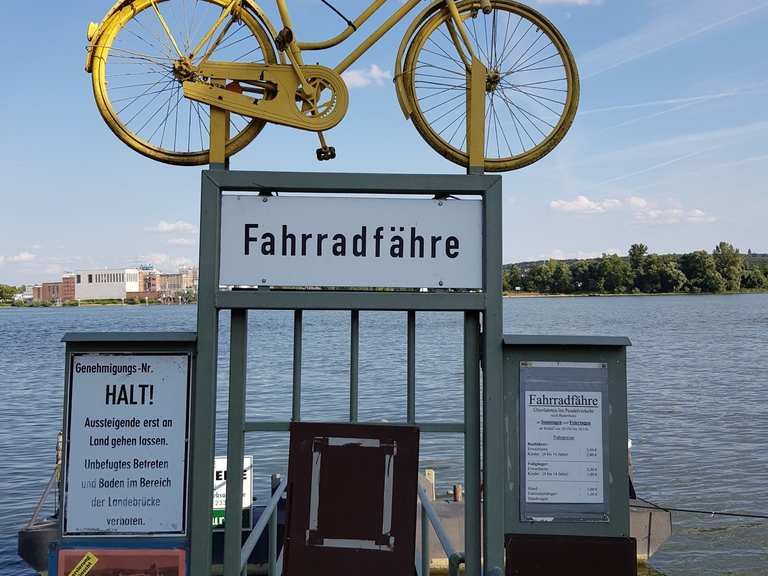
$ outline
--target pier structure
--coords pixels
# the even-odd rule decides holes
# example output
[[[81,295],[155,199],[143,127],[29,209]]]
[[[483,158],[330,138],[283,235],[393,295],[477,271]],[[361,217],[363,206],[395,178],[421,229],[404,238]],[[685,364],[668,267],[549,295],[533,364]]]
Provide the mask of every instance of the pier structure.
[[[503,489],[503,445],[501,243],[501,177],[478,175],[457,176],[418,175],[278,173],[230,171],[220,165],[202,173],[200,284],[198,310],[197,389],[195,398],[190,503],[190,575],[207,575],[211,552],[210,529],[212,480],[210,473],[214,447],[217,359],[217,337],[222,313],[230,312],[229,400],[227,442],[228,482],[225,527],[224,576],[240,575],[252,548],[269,522],[273,525],[277,499],[288,484],[279,484],[262,522],[243,546],[239,519],[242,476],[238,473],[244,454],[244,436],[260,432],[289,432],[292,422],[301,422],[303,322],[305,310],[335,310],[348,312],[350,337],[349,422],[358,422],[359,341],[360,313],[367,311],[407,312],[405,408],[402,423],[418,427],[421,434],[454,433],[464,434],[465,514],[464,550],[450,552],[456,570],[462,564],[466,574],[481,575],[481,557],[501,575],[504,566]],[[311,200],[333,194],[343,203],[364,195],[382,204],[406,197],[438,209],[449,203],[477,205],[479,247],[476,278],[465,278],[466,289],[441,288],[437,278],[430,290],[406,290],[288,289],[268,284],[243,288],[222,280],[222,259],[228,260],[222,228],[229,220],[222,208],[222,198],[235,194],[245,210],[249,203],[265,204],[291,201],[292,193]],[[464,420],[452,422],[421,422],[416,420],[416,314],[429,311],[446,311],[464,315]],[[294,312],[293,380],[291,421],[254,421],[245,419],[245,381],[249,346],[247,334],[248,318],[266,310],[286,310]],[[279,552],[270,546],[270,566],[276,571]],[[237,230],[242,252],[247,242],[245,228]],[[486,537],[481,546],[481,510]],[[481,453],[486,465],[481,480]],[[484,417],[484,427],[481,431],[481,411]]]

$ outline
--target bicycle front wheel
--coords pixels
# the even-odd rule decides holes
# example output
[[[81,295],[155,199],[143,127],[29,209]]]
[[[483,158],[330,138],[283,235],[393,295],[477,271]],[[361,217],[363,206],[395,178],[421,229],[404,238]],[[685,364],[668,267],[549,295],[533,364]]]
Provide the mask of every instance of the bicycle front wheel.
[[[579,80],[575,61],[562,35],[546,18],[533,9],[512,0],[492,0],[489,14],[482,12],[480,0],[470,0],[456,4],[475,54],[488,70],[485,85],[485,170],[491,172],[512,170],[531,164],[549,153],[563,138],[574,120],[579,101]],[[458,34],[447,9],[442,9],[419,28],[407,50],[404,69],[406,94],[411,103],[413,124],[431,147],[448,159],[462,166],[469,165],[467,134],[467,109],[468,69],[453,40]]]
[[[270,38],[259,18],[244,6],[220,20],[221,12],[230,4],[229,0],[133,0],[104,23],[105,28],[94,47],[92,81],[94,94],[99,111],[112,131],[131,148],[152,159],[176,165],[201,165],[209,162],[210,127],[210,111],[208,107],[184,97],[182,83],[195,75],[195,64],[207,55],[209,60],[257,63],[276,63],[276,58]],[[266,122],[230,113],[230,137],[226,146],[227,157],[236,153],[257,136]],[[192,55],[207,34],[209,39]],[[213,34],[207,33],[218,23]]]

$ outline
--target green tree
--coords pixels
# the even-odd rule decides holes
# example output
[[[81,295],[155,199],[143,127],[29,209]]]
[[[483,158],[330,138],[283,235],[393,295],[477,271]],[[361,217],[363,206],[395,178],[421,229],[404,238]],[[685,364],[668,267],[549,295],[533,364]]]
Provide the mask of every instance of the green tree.
[[[679,260],[679,265],[680,269],[685,275],[687,279],[686,288],[689,292],[723,292],[726,288],[726,282],[717,270],[714,257],[710,254],[703,250],[682,255]]]
[[[612,293],[622,293],[631,290],[633,283],[633,274],[628,262],[616,255],[606,255],[604,254],[600,260],[600,268],[603,279],[605,291]]]
[[[595,261],[580,260],[573,263],[570,267],[573,290],[577,292],[602,292],[603,288],[602,279],[599,273],[599,267]]]
[[[13,302],[15,295],[19,293],[19,290],[14,286],[0,284],[0,302]]]
[[[523,276],[521,271],[518,266],[513,264],[506,272],[504,276],[504,291],[514,291],[518,287],[522,287],[523,283]]]
[[[743,257],[734,246],[726,242],[720,242],[713,251],[713,255],[717,272],[721,275],[725,282],[727,290],[739,290],[741,286],[741,275],[744,263]]]
[[[741,278],[741,287],[747,289],[764,289],[768,288],[768,279],[762,269],[755,267],[747,267],[742,269]]]
[[[529,269],[524,279],[524,288],[529,291],[540,292],[549,292],[551,288],[552,273],[551,269],[548,265],[536,264]]]
[[[644,244],[634,244],[630,247],[629,254],[629,258],[630,266],[633,272],[642,271],[648,252],[648,247]]]
[[[687,277],[680,269],[675,258],[668,256],[660,257],[656,256],[657,262],[655,272],[658,276],[658,292],[678,292],[684,289],[687,281]]]
[[[573,280],[571,271],[569,265],[564,262],[558,262],[550,261],[550,266],[552,270],[551,279],[551,284],[550,288],[551,292],[556,293],[567,294],[573,292]]]

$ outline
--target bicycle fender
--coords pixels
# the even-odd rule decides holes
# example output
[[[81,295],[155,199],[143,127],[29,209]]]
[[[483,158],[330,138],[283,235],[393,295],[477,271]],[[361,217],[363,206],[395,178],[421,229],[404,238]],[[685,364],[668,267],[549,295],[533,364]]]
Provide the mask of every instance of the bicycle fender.
[[[98,24],[91,22],[88,27],[87,36],[89,43],[87,48],[85,69],[87,73],[91,73],[92,69],[94,53],[94,48],[98,43],[105,29],[107,24],[114,14],[120,11],[127,5],[131,4],[133,0],[118,0],[110,9]]]
[[[98,43],[111,18],[118,13],[124,8],[134,2],[134,0],[118,0],[106,14],[100,23],[89,23],[87,35],[89,43],[87,49],[86,61],[85,68],[86,72],[91,73],[93,64],[94,48]],[[269,35],[273,42],[277,35],[276,30],[264,11],[254,0],[243,0],[243,5],[247,7],[267,29]],[[284,63],[284,54],[280,53],[281,63]]]
[[[412,112],[411,104],[406,97],[405,94],[402,64],[405,53],[409,43],[416,32],[423,23],[437,11],[442,8],[445,4],[444,0],[434,0],[430,5],[417,15],[406,31],[401,42],[396,58],[394,80],[398,101],[402,111],[407,119],[410,119]]]

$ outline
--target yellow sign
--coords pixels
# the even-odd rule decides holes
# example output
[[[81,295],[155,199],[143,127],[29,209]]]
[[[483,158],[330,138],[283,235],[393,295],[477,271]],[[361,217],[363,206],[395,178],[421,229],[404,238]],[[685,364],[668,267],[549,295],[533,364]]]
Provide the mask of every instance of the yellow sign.
[[[92,553],[88,552],[75,566],[69,573],[68,576],[85,576],[88,574],[98,561],[98,558]]]

